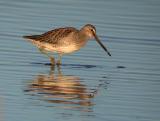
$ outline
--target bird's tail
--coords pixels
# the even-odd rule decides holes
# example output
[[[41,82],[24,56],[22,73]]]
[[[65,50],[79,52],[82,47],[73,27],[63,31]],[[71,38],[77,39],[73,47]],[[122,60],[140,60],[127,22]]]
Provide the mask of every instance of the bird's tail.
[[[39,35],[31,35],[29,36],[23,36],[23,38],[27,39],[36,40],[41,36]]]

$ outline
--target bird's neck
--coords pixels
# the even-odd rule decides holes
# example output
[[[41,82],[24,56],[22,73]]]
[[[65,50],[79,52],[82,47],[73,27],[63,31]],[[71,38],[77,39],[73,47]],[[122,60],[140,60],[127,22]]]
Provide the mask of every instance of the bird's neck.
[[[79,33],[80,36],[78,37],[80,37],[82,41],[86,41],[90,39],[90,38],[84,29],[81,29]]]

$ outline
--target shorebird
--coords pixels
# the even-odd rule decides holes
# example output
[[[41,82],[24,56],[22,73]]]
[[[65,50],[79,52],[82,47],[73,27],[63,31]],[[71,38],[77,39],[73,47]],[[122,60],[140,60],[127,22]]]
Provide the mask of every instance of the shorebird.
[[[96,34],[96,27],[90,24],[87,24],[84,26],[79,30],[73,27],[69,27],[59,28],[49,31],[40,35],[36,35],[24,36],[23,37],[27,39],[33,44],[38,47],[39,51],[48,56],[50,59],[51,65],[56,65],[54,64],[60,65],[62,56],[65,54],[71,53],[79,50],[83,47],[85,46],[88,41],[89,40],[95,38],[95,39],[99,44],[107,53],[110,57],[111,56],[110,52],[107,49],[102,43]],[[58,60],[56,63],[54,57],[48,54],[50,53],[47,52],[54,52],[58,53]]]

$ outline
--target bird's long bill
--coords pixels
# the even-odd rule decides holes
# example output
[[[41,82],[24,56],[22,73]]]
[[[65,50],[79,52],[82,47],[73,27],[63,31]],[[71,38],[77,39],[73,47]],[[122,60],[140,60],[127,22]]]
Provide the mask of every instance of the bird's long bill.
[[[102,48],[106,51],[109,56],[111,56],[110,52],[107,50],[107,49],[102,43],[99,39],[95,33],[94,36],[96,40]]]

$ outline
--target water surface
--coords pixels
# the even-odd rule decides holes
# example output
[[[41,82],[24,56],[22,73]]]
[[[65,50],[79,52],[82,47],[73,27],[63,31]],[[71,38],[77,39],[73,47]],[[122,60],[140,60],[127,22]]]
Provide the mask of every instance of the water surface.
[[[133,0],[116,0],[112,1],[108,0],[97,0],[99,1],[83,0],[79,1],[75,0],[70,0],[66,1],[62,0],[30,0],[26,1],[14,0],[0,0],[0,7],[0,69],[0,119],[3,121],[62,121],[66,120],[71,121],[80,120],[90,121],[156,121],[160,120],[160,58],[160,13],[160,2],[157,0]],[[100,48],[96,41],[89,41],[86,47],[78,52],[63,57],[62,66],[53,68],[50,67],[49,60],[43,55],[33,46],[22,38],[23,35],[34,34],[39,34],[57,27],[66,26],[72,26],[80,28],[86,23],[90,23],[96,26],[97,32],[102,41],[110,50],[112,57],[107,56],[105,52]]]

